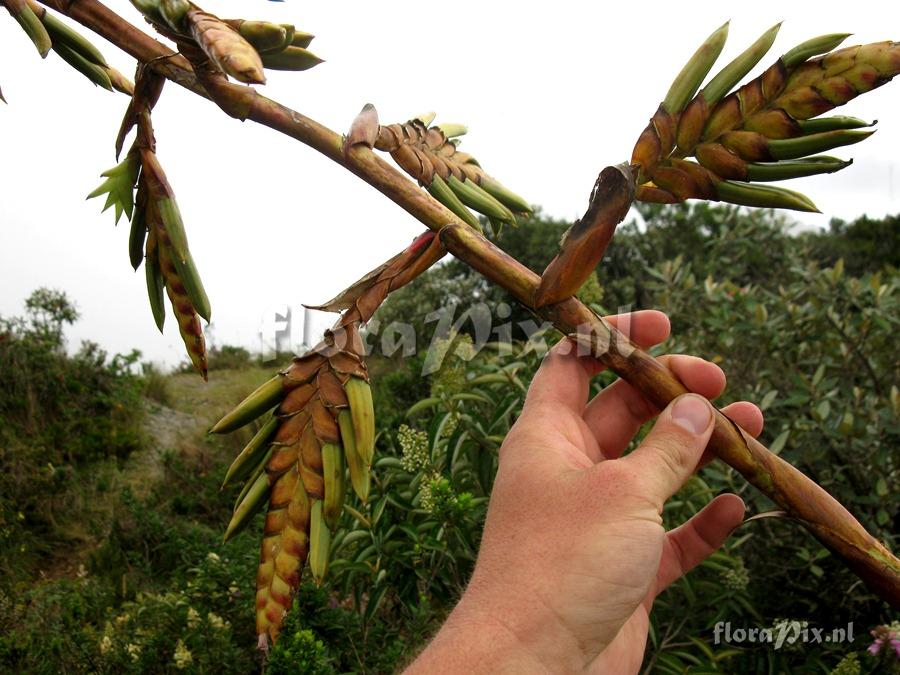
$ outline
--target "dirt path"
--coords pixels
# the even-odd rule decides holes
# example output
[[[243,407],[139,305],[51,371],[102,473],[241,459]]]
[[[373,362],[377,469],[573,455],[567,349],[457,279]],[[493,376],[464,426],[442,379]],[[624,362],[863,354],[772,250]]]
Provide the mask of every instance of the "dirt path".
[[[154,485],[164,478],[164,457],[170,453],[180,452],[185,446],[192,445],[197,435],[199,422],[196,416],[154,402],[146,401],[145,428],[148,440],[146,448],[131,454],[122,469],[121,478],[124,485],[129,487],[136,496],[144,497]]]

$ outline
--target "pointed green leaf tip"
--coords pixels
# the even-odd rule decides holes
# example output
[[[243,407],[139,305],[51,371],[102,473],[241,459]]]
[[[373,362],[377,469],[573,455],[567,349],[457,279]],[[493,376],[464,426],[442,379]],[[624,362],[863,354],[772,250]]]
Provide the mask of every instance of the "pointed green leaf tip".
[[[836,172],[852,164],[852,160],[842,160],[838,158],[826,156],[815,156],[800,160],[790,160],[768,163],[749,163],[747,167],[747,180],[752,181],[777,181],[828,173]]]
[[[511,211],[505,206],[471,180],[461,181],[451,174],[448,178],[447,184],[464,205],[488,217],[514,224],[515,219]]]
[[[877,120],[870,122],[858,118],[846,116],[835,116],[831,117],[797,121],[804,135],[844,129],[853,129],[865,127],[871,127],[877,125]]]
[[[781,59],[785,66],[790,68],[800,64],[812,57],[829,52],[838,46],[852,34],[848,33],[840,33],[838,34],[829,34],[817,37],[804,42],[798,45],[783,55]]]
[[[713,104],[719,101],[754,68],[770,49],[776,38],[782,24],[780,22],[768,30],[747,49],[724,68],[702,89],[702,94],[707,103]]]
[[[109,91],[113,91],[112,84],[107,70],[103,67],[93,63],[63,42],[57,42],[52,47],[53,51],[57,53],[63,60],[86,77],[97,86],[100,86]]]
[[[145,276],[149,301],[153,318],[158,329],[162,334],[165,321],[164,288],[164,279],[157,260],[155,256],[153,257],[148,257],[145,263]]]
[[[256,478],[242,501],[235,510],[224,536],[225,543],[242,531],[258,511],[266,502],[266,498],[270,490],[267,474],[263,473]]]
[[[436,126],[443,132],[445,137],[449,139],[465,135],[468,131],[467,125],[456,123],[443,123]]]
[[[264,471],[271,457],[274,453],[274,446],[270,446],[265,454],[252,471],[250,475],[246,480],[242,488],[234,502],[233,511],[237,510],[251,488],[259,477]]]
[[[21,9],[17,12],[10,10],[13,17],[19,24],[34,44],[42,58],[46,58],[53,44],[53,43],[46,29],[32,9],[28,5],[23,3]],[[12,8],[13,4],[8,6]]]
[[[437,200],[463,221],[477,231],[481,233],[482,229],[478,218],[468,210],[444,180],[435,172],[431,185],[427,188],[429,193]]]
[[[90,62],[103,67],[108,65],[103,55],[91,42],[46,11],[41,20],[55,44],[61,42],[65,44]]]
[[[752,184],[732,181],[720,181],[715,184],[718,200],[740,205],[769,208],[782,208],[807,212],[820,212],[814,203],[806,196],[797,192],[776,186]]]
[[[234,409],[213,426],[209,433],[221,434],[230,432],[246,424],[260,416],[283,398],[283,375],[279,374],[262,385],[249,395]]]
[[[432,111],[427,112],[415,115],[409,121],[419,120],[425,127],[430,127],[436,116],[436,113]]]
[[[138,163],[130,154],[119,164],[101,174],[106,180],[88,195],[87,199],[95,198],[104,194],[108,195],[103,211],[113,206],[115,207],[115,219],[117,224],[123,212],[130,220],[133,212],[134,202],[133,188],[137,180]]]
[[[221,487],[224,488],[230,484],[252,473],[261,456],[264,456],[269,447],[268,442],[277,429],[279,419],[273,415],[257,432],[233,462],[227,471]]]
[[[662,104],[662,109],[671,114],[680,113],[695,94],[722,51],[728,35],[729,22],[728,21],[709,36],[684,67],[675,79],[668,92]]]
[[[490,194],[516,213],[532,213],[533,210],[528,202],[523,198],[507,189],[507,188],[495,180],[487,176],[483,176],[479,184],[481,188]]]
[[[875,130],[849,130],[843,129],[787,139],[775,139],[768,141],[768,147],[772,158],[777,160],[790,159],[796,159],[836,148],[861,142],[873,134]]]

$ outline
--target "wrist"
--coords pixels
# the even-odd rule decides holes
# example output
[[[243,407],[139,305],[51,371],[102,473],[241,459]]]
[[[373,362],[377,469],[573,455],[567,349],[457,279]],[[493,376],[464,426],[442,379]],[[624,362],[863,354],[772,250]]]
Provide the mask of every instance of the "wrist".
[[[542,612],[536,615],[526,609],[510,611],[491,603],[468,597],[468,592],[449,616],[433,640],[405,672],[409,675],[421,673],[569,673],[582,671],[581,651],[573,640],[552,630],[553,621],[548,621]]]

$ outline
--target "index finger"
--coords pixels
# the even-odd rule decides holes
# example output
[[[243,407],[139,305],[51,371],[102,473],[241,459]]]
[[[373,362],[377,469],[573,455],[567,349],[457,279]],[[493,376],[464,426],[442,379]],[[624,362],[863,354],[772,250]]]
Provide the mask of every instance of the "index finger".
[[[525,404],[526,408],[536,405],[556,407],[576,413],[580,416],[587,401],[590,378],[607,368],[591,355],[578,355],[574,343],[568,339],[563,339],[548,352],[530,385]],[[642,310],[632,313],[609,316],[605,319],[642,348],[647,348],[663,341],[669,336],[670,326],[668,318],[664,313],[656,310]]]

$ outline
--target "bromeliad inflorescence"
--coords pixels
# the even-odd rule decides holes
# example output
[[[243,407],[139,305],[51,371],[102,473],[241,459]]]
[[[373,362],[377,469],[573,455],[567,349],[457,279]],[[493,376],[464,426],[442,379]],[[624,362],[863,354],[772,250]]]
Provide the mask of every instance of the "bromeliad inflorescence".
[[[749,206],[819,211],[807,196],[768,182],[835,172],[848,167],[853,161],[817,154],[863,141],[874,133],[873,124],[846,115],[813,119],[889,81],[900,72],[900,43],[881,42],[833,51],[849,34],[826,35],[804,42],[785,53],[759,77],[732,91],[771,48],[781,25],[774,26],[700,88],[725,46],[728,23],[711,34],[681,71],[634,147],[629,169],[606,170],[598,180],[587,214],[563,238],[560,253],[546,270],[534,300],[536,306],[544,306],[574,295],[600,260],[618,222],[623,219],[632,200],[672,204],[689,199],[714,200]],[[616,200],[622,208],[611,208]]]
[[[362,502],[367,501],[375,443],[374,410],[359,327],[369,320],[388,293],[408,283],[445,254],[437,235],[427,231],[397,256],[365,276],[339,296],[319,307],[344,313],[322,342],[258,389],[212,428],[213,433],[228,433],[266,414],[267,420],[230,467],[225,480],[226,486],[247,477],[226,533],[226,540],[239,532],[262,506],[268,505],[257,578],[256,621],[261,646],[276,638],[307,558],[315,580],[322,581],[328,566],[331,532],[336,528],[345,498],[345,473],[349,473],[351,487]]]
[[[891,80],[900,70],[900,45],[889,41],[835,50],[849,34],[826,35],[803,43],[785,53],[759,77],[729,93],[764,56],[775,40],[780,24],[770,29],[697,92],[725,44],[727,24],[713,33],[685,66],[635,146],[631,162],[639,168],[636,198],[643,201],[671,203],[693,198],[723,201],[742,205],[817,211],[812,201],[800,193],[764,183],[839,171],[852,162],[816,154],[860,142],[874,133],[871,123],[845,116],[813,119]]]

